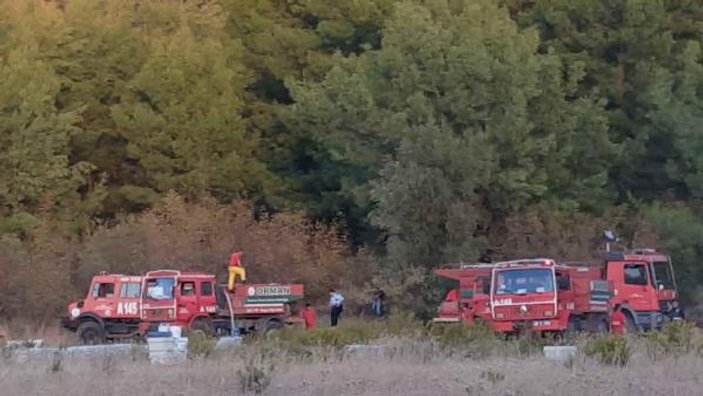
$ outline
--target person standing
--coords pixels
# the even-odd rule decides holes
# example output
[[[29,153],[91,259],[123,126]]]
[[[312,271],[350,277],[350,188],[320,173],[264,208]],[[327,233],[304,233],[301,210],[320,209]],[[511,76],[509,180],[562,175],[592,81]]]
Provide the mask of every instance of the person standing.
[[[344,297],[334,289],[330,289],[330,303],[329,301],[331,316],[331,326],[336,327],[338,323],[341,314],[343,310]]]
[[[314,309],[312,308],[310,303],[306,303],[305,309],[302,310],[300,315],[303,319],[305,324],[306,330],[311,331],[316,327],[316,314]]]
[[[377,290],[373,297],[372,304],[372,308],[373,314],[377,317],[381,317],[385,314],[384,303],[385,297],[385,293],[381,290]]]
[[[621,305],[616,303],[610,316],[610,322],[611,332],[616,335],[621,336],[625,335],[626,331],[626,322],[625,324],[626,319],[624,314],[621,310]]]

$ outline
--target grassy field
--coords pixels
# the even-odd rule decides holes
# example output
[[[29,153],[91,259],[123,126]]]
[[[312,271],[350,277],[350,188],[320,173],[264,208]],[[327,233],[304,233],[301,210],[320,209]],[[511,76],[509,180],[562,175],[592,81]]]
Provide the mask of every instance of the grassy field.
[[[0,395],[226,395],[249,394],[280,395],[615,395],[703,395],[703,345],[699,331],[692,328],[674,328],[654,337],[623,340],[611,337],[574,339],[581,352],[575,358],[565,361],[549,361],[540,355],[542,340],[498,340],[482,331],[454,328],[463,331],[432,332],[415,329],[408,326],[392,329],[393,324],[379,335],[376,331],[384,327],[373,325],[370,330],[352,324],[346,328],[328,329],[312,334],[289,332],[268,340],[255,340],[234,351],[211,351],[209,341],[195,340],[190,361],[170,366],[152,366],[141,354],[121,358],[101,357],[91,361],[71,359],[22,363],[6,357],[0,359]],[[356,341],[386,345],[384,355],[346,353],[341,344]]]

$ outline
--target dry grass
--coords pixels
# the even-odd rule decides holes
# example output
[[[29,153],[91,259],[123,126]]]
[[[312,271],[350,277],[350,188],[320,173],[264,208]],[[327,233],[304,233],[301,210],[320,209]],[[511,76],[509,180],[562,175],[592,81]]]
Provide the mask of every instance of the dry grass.
[[[58,365],[54,362],[18,362],[0,359],[0,388],[3,394],[60,395],[233,395],[242,394],[242,374],[251,373],[245,367],[255,367],[270,380],[270,385],[263,391],[263,395],[516,395],[621,395],[640,394],[695,395],[703,390],[703,358],[696,350],[674,357],[651,358],[636,341],[632,358],[625,367],[603,365],[582,355],[567,363],[548,361],[538,355],[514,357],[504,348],[484,359],[466,358],[460,353],[444,353],[430,341],[394,339],[382,341],[391,344],[393,352],[385,356],[351,356],[332,349],[310,347],[306,354],[294,353],[275,344],[264,346],[258,343],[230,353],[217,355],[205,360],[192,360],[182,365],[154,366],[138,357],[118,359],[101,356],[94,361],[67,360]]]

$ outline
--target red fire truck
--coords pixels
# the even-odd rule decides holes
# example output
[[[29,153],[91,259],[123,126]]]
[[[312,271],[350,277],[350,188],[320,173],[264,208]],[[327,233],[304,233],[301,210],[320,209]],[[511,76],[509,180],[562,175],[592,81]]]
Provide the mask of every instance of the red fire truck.
[[[660,329],[664,322],[672,319],[672,308],[677,299],[677,290],[671,258],[652,249],[637,249],[621,253],[617,252],[608,252],[601,263],[576,263],[581,266],[587,265],[598,270],[601,278],[612,283],[614,295],[611,304],[620,304],[625,317],[627,332],[649,331]]]
[[[457,269],[441,269],[434,271],[438,276],[458,281],[458,288],[451,290],[441,305],[435,322],[462,322],[467,323],[484,322],[500,333],[517,333],[527,330],[542,332],[589,331],[594,332],[604,332],[608,330],[609,301],[612,293],[609,282],[601,280],[598,269],[558,265],[551,259],[524,259],[492,264],[477,264],[463,265]]]
[[[190,329],[202,331],[209,335],[228,335],[234,328],[242,333],[280,329],[287,324],[298,323],[300,319],[292,315],[291,304],[303,299],[303,284],[239,284],[230,289],[223,286],[215,287],[215,276],[209,274],[168,270],[148,272],[144,278],[144,288],[140,302],[141,308],[141,331],[145,332],[165,322],[177,324]]]
[[[70,304],[66,316],[62,321],[63,327],[76,333],[81,343],[94,344],[106,341],[142,336],[162,323],[177,324],[187,329],[201,331],[211,335],[228,335],[235,329],[242,333],[273,330],[301,321],[292,311],[292,305],[303,298],[304,288],[299,284],[236,284],[234,275],[238,274],[245,281],[244,268],[238,265],[230,268],[230,279],[227,285],[217,285],[214,274],[162,270],[149,272],[144,276],[109,275],[103,273],[93,278],[88,295],[84,299]]]
[[[140,305],[142,282],[143,278],[139,276],[130,276],[114,274],[109,275],[104,272],[93,278],[87,295],[84,299],[68,304],[67,315],[62,320],[63,327],[76,333],[82,343],[91,344],[102,342],[107,338],[116,340],[135,336],[139,333],[140,317]]]

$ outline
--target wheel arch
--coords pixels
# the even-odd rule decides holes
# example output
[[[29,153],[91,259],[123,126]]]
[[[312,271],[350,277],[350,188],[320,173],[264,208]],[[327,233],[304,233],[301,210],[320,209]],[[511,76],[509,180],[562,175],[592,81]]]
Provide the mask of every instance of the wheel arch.
[[[620,308],[623,313],[624,314],[628,316],[633,320],[636,325],[637,323],[637,315],[632,307],[626,304],[621,304],[621,308]]]
[[[91,321],[96,323],[103,327],[105,327],[105,320],[102,318],[94,314],[90,313],[80,314],[76,319],[76,323],[79,325],[85,322],[91,322]]]
[[[211,323],[211,319],[209,315],[205,314],[197,314],[192,317],[188,323],[188,328],[192,328],[195,323],[200,320],[204,320]]]

